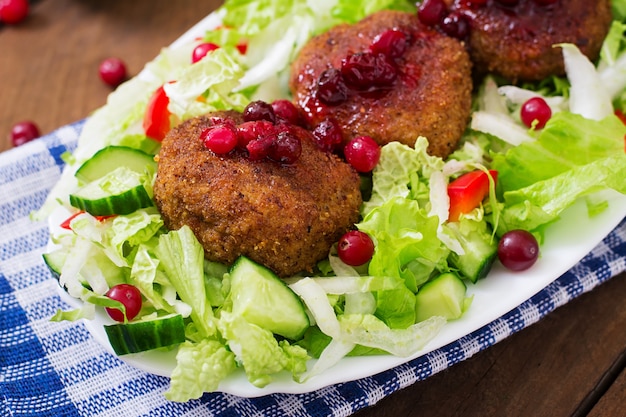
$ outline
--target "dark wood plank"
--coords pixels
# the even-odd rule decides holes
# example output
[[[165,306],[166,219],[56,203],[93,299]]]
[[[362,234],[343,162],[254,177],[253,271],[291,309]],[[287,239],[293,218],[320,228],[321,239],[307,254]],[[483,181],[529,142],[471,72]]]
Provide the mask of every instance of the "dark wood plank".
[[[103,59],[115,56],[126,62],[130,76],[137,74],[145,64],[156,56],[162,47],[169,44],[223,2],[218,0],[174,2],[167,0],[42,0],[33,4],[30,16],[20,25],[0,27],[0,151],[10,148],[9,134],[12,124],[28,118],[39,125],[42,134],[85,117],[104,104],[111,89],[99,80],[98,67]]]
[[[379,404],[357,413],[358,417],[418,415],[422,417],[475,416],[569,416],[574,414],[579,406],[589,396],[597,401],[604,391],[593,392],[613,363],[626,349],[626,311],[623,307],[626,294],[626,274],[623,274],[556,310],[539,322],[465,361],[424,381],[419,382],[382,400]],[[623,408],[618,404],[626,404],[623,382],[622,386],[616,385],[614,396],[601,399],[604,407],[598,416],[623,416]]]
[[[609,389],[598,401],[589,412],[588,417],[620,416],[625,414],[626,404],[626,371],[622,362],[621,365],[621,372],[616,380],[611,385]],[[626,358],[626,350],[623,355],[620,359]]]

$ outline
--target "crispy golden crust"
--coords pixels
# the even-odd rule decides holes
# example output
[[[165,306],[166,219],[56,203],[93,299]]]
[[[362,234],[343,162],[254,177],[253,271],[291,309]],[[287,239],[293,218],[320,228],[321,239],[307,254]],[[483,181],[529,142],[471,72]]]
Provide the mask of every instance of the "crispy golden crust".
[[[171,131],[164,140],[158,159],[158,170],[154,188],[155,200],[167,227],[174,230],[186,224],[192,229],[204,248],[207,259],[230,264],[240,255],[245,255],[275,271],[280,276],[289,276],[312,268],[317,261],[326,257],[332,244],[357,221],[361,199],[358,176],[354,170],[335,156],[320,151],[310,137],[310,133],[300,128],[294,129],[302,144],[302,155],[296,163],[286,167],[271,161],[251,161],[240,154],[219,157],[204,147],[199,137],[202,130],[211,124],[209,117],[198,117],[185,122]]]
[[[340,25],[314,38],[303,48],[291,69],[290,87],[296,101],[308,114],[310,124],[315,125],[329,115],[338,121],[344,132],[344,142],[360,135],[369,135],[382,145],[396,140],[412,146],[420,135],[426,137],[430,142],[429,153],[444,157],[454,150],[469,120],[472,88],[470,59],[462,44],[456,40],[421,26],[415,14],[392,11],[381,11],[370,16],[355,25]],[[411,35],[415,39],[398,65],[401,73],[394,88],[380,97],[365,97],[357,94],[338,106],[322,106],[321,111],[311,111],[320,104],[311,99],[317,80],[322,72],[331,67],[340,68],[342,59],[351,53],[366,51],[372,40],[381,33],[392,28],[400,29]]]
[[[488,72],[500,75],[513,82],[542,80],[551,75],[564,75],[564,68],[561,49],[552,46],[559,43],[575,43],[592,61],[597,58],[603,41],[608,31],[612,18],[610,0],[561,0],[550,6],[538,6],[533,0],[521,0],[514,9],[499,7],[495,4],[475,10],[471,15],[469,46],[471,58],[478,73],[483,74]]]

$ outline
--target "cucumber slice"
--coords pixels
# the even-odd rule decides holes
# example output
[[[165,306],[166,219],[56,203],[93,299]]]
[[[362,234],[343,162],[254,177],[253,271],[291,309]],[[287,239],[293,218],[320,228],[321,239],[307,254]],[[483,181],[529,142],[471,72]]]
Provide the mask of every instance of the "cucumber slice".
[[[423,285],[418,291],[416,295],[416,322],[422,321],[434,316],[442,316],[449,320],[460,318],[469,305],[469,300],[466,296],[466,286],[462,279],[452,273],[444,273]]]
[[[492,238],[491,234],[485,230],[475,230],[470,233],[461,234],[457,234],[460,243],[465,252],[462,256],[452,252],[448,258],[450,265],[458,269],[458,273],[464,278],[469,279],[472,283],[476,283],[480,279],[486,277],[492,266],[497,256],[497,240]]]
[[[104,326],[105,331],[114,350],[117,355],[122,355],[167,347],[181,343],[185,341],[185,326],[182,316],[178,314],[173,314],[166,316],[152,319]]]
[[[70,203],[72,206],[85,211],[93,215],[99,215],[130,214],[138,209],[153,206],[152,200],[142,183],[140,174],[125,167],[119,167],[103,177],[88,184],[74,193],[70,195]]]
[[[78,169],[75,174],[78,179],[86,183],[94,181],[104,176],[118,167],[122,166],[126,167],[135,172],[142,174],[148,169],[152,170],[156,169],[156,163],[153,156],[134,148],[122,146],[108,146],[98,151],[89,159],[82,164]]]
[[[62,250],[58,250],[48,253],[44,253],[42,256],[45,263],[50,270],[53,276],[58,280],[59,280],[61,274],[62,268],[65,262],[67,256],[67,252]]]
[[[303,303],[297,295],[277,276],[269,269],[241,255],[231,267],[230,275],[231,283],[230,297],[232,301],[232,313],[241,316],[249,322],[289,339],[296,340],[301,338],[310,325]]]

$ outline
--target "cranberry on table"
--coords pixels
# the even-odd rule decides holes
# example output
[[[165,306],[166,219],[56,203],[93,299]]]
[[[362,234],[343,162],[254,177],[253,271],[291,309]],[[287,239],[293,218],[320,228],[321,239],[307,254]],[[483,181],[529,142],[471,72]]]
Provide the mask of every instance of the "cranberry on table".
[[[375,140],[368,136],[358,136],[350,141],[344,148],[344,155],[346,160],[357,172],[364,173],[372,171],[377,164],[380,158],[381,150],[379,146]]]
[[[361,231],[356,230],[345,233],[339,240],[337,248],[339,258],[346,264],[352,266],[360,266],[371,260],[374,252],[374,244],[369,235]]]
[[[22,145],[39,137],[40,135],[39,129],[35,123],[31,121],[23,121],[15,124],[12,128],[10,134],[11,141],[13,146],[18,146]]]
[[[17,24],[21,22],[28,16],[29,10],[29,4],[27,0],[0,0],[0,22],[7,24]]]
[[[112,87],[116,87],[126,80],[127,76],[127,72],[126,67],[123,61],[118,58],[112,57],[106,59],[102,61],[99,67],[99,75],[103,82]]]
[[[550,119],[552,115],[551,109],[544,99],[540,97],[533,97],[525,102],[521,107],[520,114],[522,122],[529,128],[534,126],[535,129],[542,129]]]
[[[539,254],[539,246],[535,237],[529,231],[518,229],[509,231],[502,236],[499,242],[497,250],[497,255],[501,263],[508,269],[514,271],[522,271],[528,269],[537,261]]]
[[[136,317],[142,306],[142,300],[140,291],[135,286],[128,284],[119,284],[109,289],[106,296],[113,300],[118,301],[123,304],[125,308],[126,318],[129,321]],[[109,307],[105,308],[105,310],[112,319],[119,322],[124,322],[124,314],[120,309]]]
[[[238,139],[237,132],[233,126],[229,124],[223,124],[215,126],[206,129],[201,132],[200,138],[203,142],[205,147],[218,155],[226,154],[233,150],[238,145]]]
[[[197,62],[206,56],[210,52],[220,48],[215,43],[206,42],[198,45],[193,49],[192,54],[192,64]]]

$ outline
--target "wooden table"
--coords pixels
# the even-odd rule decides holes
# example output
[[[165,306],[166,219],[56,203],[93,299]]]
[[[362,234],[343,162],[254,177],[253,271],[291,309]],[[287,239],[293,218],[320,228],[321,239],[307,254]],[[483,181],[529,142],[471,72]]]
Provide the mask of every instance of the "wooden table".
[[[357,413],[358,417],[379,416],[571,416],[622,416],[626,414],[626,307],[626,275],[622,274],[552,313],[543,320],[479,354],[432,377],[384,399],[375,406]],[[180,2],[165,0],[57,0],[34,2],[30,17],[19,26],[0,26],[0,151],[11,148],[8,133],[13,123],[26,119],[34,120],[44,134],[61,126],[84,118],[104,103],[111,89],[101,82],[98,75],[98,65],[105,57],[118,56],[126,62],[131,75],[135,74],[165,46],[219,5],[220,1],[203,0]]]

